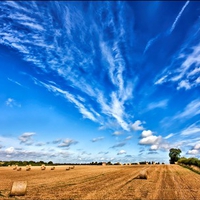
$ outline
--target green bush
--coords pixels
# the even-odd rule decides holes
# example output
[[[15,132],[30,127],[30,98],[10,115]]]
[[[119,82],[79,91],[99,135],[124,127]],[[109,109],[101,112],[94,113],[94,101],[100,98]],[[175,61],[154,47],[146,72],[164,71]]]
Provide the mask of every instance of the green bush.
[[[183,157],[179,159],[178,162],[178,163],[182,164],[180,163],[187,165],[193,165],[199,167],[200,167],[200,160],[196,158],[192,157],[193,158],[187,158]]]

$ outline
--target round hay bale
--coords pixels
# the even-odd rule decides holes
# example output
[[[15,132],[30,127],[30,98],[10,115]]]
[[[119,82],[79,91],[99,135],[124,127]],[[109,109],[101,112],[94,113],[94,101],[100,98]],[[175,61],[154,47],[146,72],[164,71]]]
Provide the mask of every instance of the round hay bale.
[[[41,170],[45,170],[47,168],[45,166],[41,166]]]
[[[70,170],[70,167],[69,167],[67,168],[66,169],[66,170]]]
[[[16,169],[18,170],[16,171],[21,171],[23,169],[20,167]]]
[[[26,171],[30,171],[31,170],[30,166],[29,168],[26,168]]]
[[[51,170],[55,170],[55,167],[51,167]]]
[[[148,179],[148,172],[145,170],[141,171],[140,172],[136,178],[139,179]]]
[[[13,170],[16,170],[17,168],[18,167],[13,167]]]
[[[17,181],[13,182],[10,193],[10,196],[24,196],[26,194],[27,186],[27,181]]]

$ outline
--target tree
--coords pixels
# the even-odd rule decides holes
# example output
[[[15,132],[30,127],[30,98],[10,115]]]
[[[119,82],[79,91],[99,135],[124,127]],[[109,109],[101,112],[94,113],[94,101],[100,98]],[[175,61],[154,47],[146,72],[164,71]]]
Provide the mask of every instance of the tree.
[[[48,165],[53,165],[53,163],[54,162],[50,161],[49,160]]]
[[[179,160],[181,151],[180,149],[172,148],[171,148],[169,153],[170,161],[169,159],[171,165],[172,164],[173,164]]]

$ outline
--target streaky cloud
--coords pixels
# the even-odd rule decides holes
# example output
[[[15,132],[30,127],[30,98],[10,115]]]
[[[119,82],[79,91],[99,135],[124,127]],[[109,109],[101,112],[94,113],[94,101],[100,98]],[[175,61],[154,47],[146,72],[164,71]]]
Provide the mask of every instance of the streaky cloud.
[[[186,8],[190,1],[187,1],[184,5],[179,13],[176,18],[171,27],[169,31],[169,34],[171,34],[175,28],[178,21],[185,9]]]

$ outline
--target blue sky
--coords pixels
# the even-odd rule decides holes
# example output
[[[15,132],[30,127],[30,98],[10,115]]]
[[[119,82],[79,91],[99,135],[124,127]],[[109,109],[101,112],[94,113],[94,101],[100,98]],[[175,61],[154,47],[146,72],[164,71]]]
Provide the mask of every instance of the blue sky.
[[[191,156],[200,157],[200,3],[187,1],[177,2],[170,1],[130,2],[41,2],[37,1],[21,2],[7,1],[0,4],[0,64],[1,68],[0,79],[0,160],[28,160],[62,162],[75,162],[79,163],[97,161],[126,162],[151,161],[168,162],[169,148],[180,148],[183,156]]]

